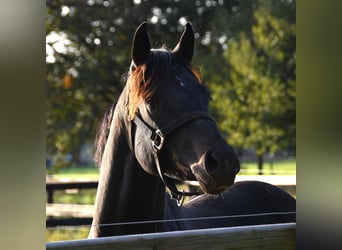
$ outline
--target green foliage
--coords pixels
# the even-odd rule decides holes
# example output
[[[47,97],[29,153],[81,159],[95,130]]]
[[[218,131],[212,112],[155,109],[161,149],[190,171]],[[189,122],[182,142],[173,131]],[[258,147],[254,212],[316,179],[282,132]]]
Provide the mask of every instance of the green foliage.
[[[237,38],[228,40],[227,45],[228,49],[224,51],[224,57],[228,65],[225,70],[225,79],[219,78],[220,82],[214,81],[210,83],[213,98],[212,109],[219,120],[219,126],[229,140],[231,144],[237,148],[253,148],[260,157],[265,153],[275,153],[278,149],[295,148],[295,27],[294,20],[290,23],[284,19],[273,16],[269,6],[260,5],[254,12],[255,21],[250,30],[240,32]]]
[[[71,163],[64,160],[67,154],[73,154],[72,163],[78,164],[82,145],[93,142],[95,136],[97,120],[108,106],[118,98],[123,86],[122,76],[128,69],[130,62],[130,54],[131,42],[135,28],[143,21],[150,21],[149,32],[153,47],[157,47],[167,43],[172,49],[182,31],[185,20],[191,21],[195,31],[196,45],[194,62],[203,74],[203,80],[212,91],[213,101],[211,108],[214,118],[218,120],[220,128],[235,147],[254,147],[260,153],[268,150],[272,152],[278,149],[294,145],[295,61],[295,1],[263,1],[247,0],[243,1],[205,0],[190,1],[150,0],[135,1],[117,0],[70,0],[64,1],[48,0],[46,20],[47,50],[47,81],[46,130],[47,154],[53,157],[55,164],[62,167]]]

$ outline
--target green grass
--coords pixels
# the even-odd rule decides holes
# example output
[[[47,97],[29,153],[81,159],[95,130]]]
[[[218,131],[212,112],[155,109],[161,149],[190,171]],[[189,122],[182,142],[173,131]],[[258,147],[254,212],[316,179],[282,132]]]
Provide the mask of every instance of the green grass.
[[[67,167],[60,169],[57,173],[53,174],[53,178],[60,179],[65,179],[63,178],[72,179],[98,179],[99,173],[99,168],[98,168],[94,166],[87,166],[85,167]]]
[[[83,189],[79,190],[75,189],[77,190],[66,191],[62,190],[56,190],[53,195],[54,203],[67,204],[94,204],[96,195],[96,189]]]
[[[288,160],[284,160],[275,162],[272,164],[268,162],[264,163],[263,166],[263,174],[266,175],[273,175],[271,174],[280,175],[296,175],[296,160],[294,159],[290,159]],[[239,175],[257,175],[258,173],[258,168],[257,163],[253,162],[254,163],[245,162],[247,163],[241,163],[241,169],[239,173]]]
[[[90,230],[90,226],[82,226],[78,227],[73,227],[47,228],[46,231],[46,242],[62,241],[67,240],[87,239]]]

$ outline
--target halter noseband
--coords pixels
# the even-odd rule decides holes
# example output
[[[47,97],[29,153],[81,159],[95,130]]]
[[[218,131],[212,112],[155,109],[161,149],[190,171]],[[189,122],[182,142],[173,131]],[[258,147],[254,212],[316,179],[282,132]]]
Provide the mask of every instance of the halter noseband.
[[[161,150],[163,148],[165,137],[178,128],[194,120],[199,119],[208,119],[215,123],[211,117],[205,112],[199,111],[187,113],[182,116],[178,119],[165,126],[166,127],[156,129],[147,124],[140,116],[139,114],[136,115],[133,121],[137,126],[141,125],[151,131],[150,139],[152,144],[153,151],[153,155],[158,173],[165,186],[169,189],[171,197],[177,201],[178,206],[182,205],[184,200],[184,196],[188,196],[199,195],[199,192],[191,192],[179,191],[171,178],[164,175],[161,168],[159,161],[158,154]]]

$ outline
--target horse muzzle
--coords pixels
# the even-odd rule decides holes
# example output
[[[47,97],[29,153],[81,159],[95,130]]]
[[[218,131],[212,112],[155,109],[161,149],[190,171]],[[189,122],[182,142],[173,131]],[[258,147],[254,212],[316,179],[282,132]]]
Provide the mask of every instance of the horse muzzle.
[[[208,150],[201,158],[199,162],[191,166],[191,170],[200,184],[202,190],[206,193],[213,194],[217,194],[223,192],[227,188],[233,185],[236,175],[240,169],[240,165],[238,160],[234,153],[233,156],[223,150],[216,151],[214,150]]]

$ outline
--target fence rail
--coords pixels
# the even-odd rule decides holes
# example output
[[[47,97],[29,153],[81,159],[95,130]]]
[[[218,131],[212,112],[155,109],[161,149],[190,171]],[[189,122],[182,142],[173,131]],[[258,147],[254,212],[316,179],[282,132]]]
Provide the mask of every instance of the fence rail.
[[[54,203],[53,199],[53,195],[55,190],[78,189],[92,189],[97,188],[98,184],[98,181],[94,180],[78,181],[68,181],[70,180],[63,181],[51,180],[47,180],[46,183],[47,201],[47,203],[51,203],[50,204]]]
[[[89,225],[92,221],[92,217],[93,205],[66,204],[58,204],[54,203],[53,195],[56,190],[81,189],[96,189],[98,185],[98,181],[94,180],[84,180],[78,181],[62,180],[53,180],[47,179],[46,182],[47,202],[46,207],[46,213],[47,217],[46,222],[46,227],[67,226]]]
[[[247,226],[224,228],[204,229],[147,234],[120,236],[83,240],[75,240],[59,242],[51,242],[46,244],[46,250],[85,250],[124,249],[128,248],[135,249],[214,249],[275,249],[295,249],[296,235],[296,223],[284,223],[280,224],[264,225]]]

